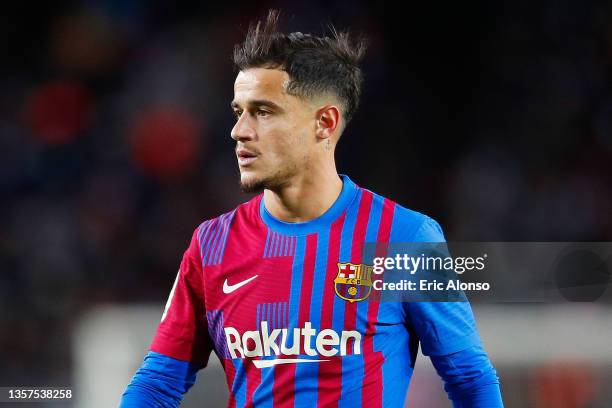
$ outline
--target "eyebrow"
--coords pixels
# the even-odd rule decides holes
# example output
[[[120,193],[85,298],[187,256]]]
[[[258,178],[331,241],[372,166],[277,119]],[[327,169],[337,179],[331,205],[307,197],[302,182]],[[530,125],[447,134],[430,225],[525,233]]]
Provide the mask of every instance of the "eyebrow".
[[[269,100],[251,100],[246,104],[252,107],[262,107],[262,106],[271,108],[272,109],[283,112],[285,110],[282,108],[277,104]],[[233,109],[238,108],[241,106],[235,101],[231,101],[231,106]]]

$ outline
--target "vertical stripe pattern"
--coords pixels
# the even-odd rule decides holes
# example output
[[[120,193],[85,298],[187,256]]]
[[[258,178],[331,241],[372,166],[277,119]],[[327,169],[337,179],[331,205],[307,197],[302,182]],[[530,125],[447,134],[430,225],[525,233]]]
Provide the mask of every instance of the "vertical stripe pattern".
[[[320,312],[320,328],[328,328],[332,327],[333,321],[333,310],[335,294],[334,287],[334,281],[337,271],[337,263],[339,258],[341,233],[346,217],[346,211],[332,225],[329,232],[329,236],[327,244],[327,250],[324,285],[321,294],[322,302]],[[317,406],[333,408],[337,406],[341,394],[342,376],[342,358],[339,356],[334,356],[325,364],[326,375],[319,372],[318,383],[318,397]],[[317,309],[313,307],[313,313],[317,313]]]
[[[246,406],[247,382],[245,365],[247,362],[240,359],[232,359],[230,364],[233,364],[235,374],[231,388],[231,393],[235,401],[236,407],[240,408]]]
[[[289,256],[293,256],[295,251],[296,237],[284,235],[268,229],[266,241],[264,248],[263,258],[280,257]]]
[[[259,329],[262,321],[267,321],[269,330],[280,329],[287,328],[289,323],[288,310],[288,302],[275,302],[271,303],[257,304],[256,317],[256,328]],[[276,344],[280,344],[281,336],[276,339]]]
[[[303,280],[303,275],[306,247],[306,236],[299,236],[295,238],[295,249],[292,266],[291,275],[291,284],[287,314],[289,318],[287,327],[290,328],[298,327],[298,321],[301,291]],[[274,373],[274,407],[293,407],[295,398],[296,382],[295,384],[296,364],[284,364],[275,366]],[[287,347],[291,347],[296,340],[293,335],[293,330],[288,330],[286,343]],[[275,384],[283,384],[283,386],[278,386]]]
[[[366,190],[362,190],[361,199],[358,208],[354,230],[351,239],[349,262],[359,264],[362,262],[362,253],[370,211],[372,206],[373,194]],[[343,359],[343,373],[351,372],[352,378],[362,378],[364,374],[362,357],[351,357],[354,350],[354,341],[352,340],[347,343],[347,352],[348,356]],[[344,315],[344,330],[355,330],[357,321],[357,309],[362,302],[353,302],[343,301],[345,310]],[[361,394],[354,392],[349,393],[343,393],[339,405],[352,407],[357,406],[361,406]],[[343,375],[343,382],[342,386],[343,390],[347,390],[354,389],[354,385],[350,383],[350,377]]]
[[[303,276],[302,280],[298,319],[298,327],[304,327],[305,323],[310,320],[310,313],[315,277],[315,269],[318,241],[318,234],[311,234],[306,237],[305,257],[301,273]],[[312,406],[316,405],[317,399],[317,383],[311,379],[318,377],[318,364],[298,364],[295,369],[295,392],[300,404],[304,406]],[[305,351],[307,347],[311,350],[315,349],[314,339],[311,335],[309,344],[301,344],[300,357],[313,358],[305,356]],[[305,337],[301,337],[303,341],[306,341]]]
[[[200,253],[202,261],[202,267],[216,265],[222,262],[223,255],[231,223],[235,213],[235,210],[219,217],[213,220],[207,221],[202,224],[198,235],[198,241],[200,245]]]
[[[380,303],[378,298],[374,298],[367,303],[367,322],[365,330],[363,353],[364,357],[365,371],[368,375],[363,377],[362,398],[362,402],[369,407],[376,408],[382,408],[382,397],[385,391],[383,382],[382,365],[384,361],[384,357],[381,351],[374,351],[374,336],[376,332],[376,322],[379,320],[378,315]],[[382,212],[376,237],[372,242],[376,242],[376,256],[386,256],[386,247],[384,244],[389,242],[391,228],[395,206],[394,202],[377,196],[377,203],[382,202]],[[387,392],[392,392],[392,390],[387,390]]]
[[[223,329],[224,325],[223,312],[219,310],[214,310],[206,312],[209,334],[214,344],[215,349],[221,358],[231,358],[226,344],[225,334]]]

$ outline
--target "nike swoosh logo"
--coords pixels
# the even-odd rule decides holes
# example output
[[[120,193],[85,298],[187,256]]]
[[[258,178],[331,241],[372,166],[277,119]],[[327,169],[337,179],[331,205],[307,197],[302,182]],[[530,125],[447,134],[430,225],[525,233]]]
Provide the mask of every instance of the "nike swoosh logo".
[[[259,276],[257,275],[252,276],[252,277],[240,282],[233,285],[229,285],[228,282],[227,277],[225,280],[223,286],[223,291],[226,295],[227,294],[231,293],[243,286],[247,284]]]
[[[256,368],[265,368],[281,364],[309,363],[314,363],[318,362],[331,361],[329,360],[323,360],[301,359],[276,359],[274,360],[252,360],[252,361]]]

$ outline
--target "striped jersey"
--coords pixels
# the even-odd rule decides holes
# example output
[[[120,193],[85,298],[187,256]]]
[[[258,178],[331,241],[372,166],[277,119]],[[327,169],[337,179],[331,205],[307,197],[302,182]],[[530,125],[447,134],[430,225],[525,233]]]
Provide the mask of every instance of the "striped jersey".
[[[439,242],[445,239],[438,224],[429,217],[410,210],[355,184],[346,176],[342,176],[343,188],[335,203],[320,217],[304,223],[286,223],[275,218],[265,209],[262,193],[230,212],[202,223],[195,231],[185,254],[150,350],[180,360],[205,365],[213,350],[223,365],[230,394],[228,407],[403,407],[419,345],[425,355],[448,355],[480,343],[473,315],[468,302],[382,302],[368,284],[368,265],[363,264],[363,251],[365,243],[414,242]]]

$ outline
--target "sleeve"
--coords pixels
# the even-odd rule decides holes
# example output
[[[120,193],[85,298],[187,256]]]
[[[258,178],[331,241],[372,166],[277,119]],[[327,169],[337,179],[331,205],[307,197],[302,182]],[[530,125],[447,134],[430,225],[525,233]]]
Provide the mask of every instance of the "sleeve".
[[[208,331],[206,316],[202,267],[199,240],[200,226],[194,233],[189,247],[185,252],[176,278],[155,336],[150,347],[151,351],[179,360],[196,364],[206,367],[212,348],[212,344]]]
[[[430,356],[436,370],[445,382],[445,390],[453,404],[453,408],[476,408],[480,407],[495,408],[503,407],[502,399],[499,384],[499,378],[486,353],[481,346],[474,346],[453,354],[444,356]]]
[[[430,356],[433,365],[445,384],[445,389],[455,408],[499,408],[503,406],[497,374],[482,346],[471,307],[467,300],[456,302],[404,302],[407,323],[417,334],[424,354]],[[413,237],[412,242],[444,242],[445,240],[441,227],[432,219],[427,216]]]
[[[202,366],[174,359],[170,357],[150,351],[145,358],[143,364],[137,371],[122,396],[119,408],[166,407],[178,407],[184,395],[196,381],[197,372]]]
[[[423,354],[428,355],[447,355],[481,344],[472,310],[468,301],[464,302],[405,302],[404,307],[408,325],[414,329],[420,341]],[[444,242],[445,240],[442,230],[438,223],[426,216],[420,227],[409,241],[416,242]]]

